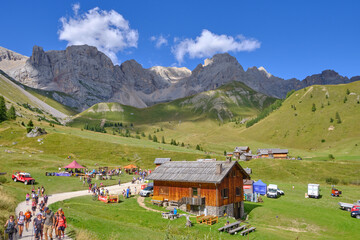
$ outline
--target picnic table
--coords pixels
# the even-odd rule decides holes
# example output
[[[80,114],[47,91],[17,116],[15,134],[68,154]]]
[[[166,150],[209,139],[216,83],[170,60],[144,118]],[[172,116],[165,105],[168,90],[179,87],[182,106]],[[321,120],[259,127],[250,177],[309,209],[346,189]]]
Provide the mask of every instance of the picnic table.
[[[232,223],[224,226],[218,229],[218,231],[224,231],[228,232],[234,229],[240,228],[239,227],[241,223],[242,222],[238,221],[233,223]]]
[[[203,215],[199,215],[201,216],[197,216],[196,219],[197,223],[201,223],[200,224],[204,223],[208,225],[212,225],[218,222],[218,218],[217,216],[209,215],[207,216]]]
[[[161,214],[163,215],[162,216],[163,218],[173,220],[179,218],[179,214],[175,214],[171,212],[165,212]]]
[[[240,233],[243,237],[244,236],[250,233],[251,232],[255,231],[256,228],[254,227],[250,227],[252,228],[249,228],[245,230]]]

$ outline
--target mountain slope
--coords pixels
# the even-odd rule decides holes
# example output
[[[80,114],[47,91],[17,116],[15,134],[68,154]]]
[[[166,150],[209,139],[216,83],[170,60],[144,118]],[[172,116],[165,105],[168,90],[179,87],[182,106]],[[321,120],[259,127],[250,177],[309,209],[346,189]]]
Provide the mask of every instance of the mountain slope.
[[[226,119],[251,117],[255,115],[263,108],[275,101],[275,98],[269,97],[263,94],[256,92],[241,82],[232,82],[217,89],[197,94],[186,98],[180,99],[167,103],[162,103],[146,108],[141,109],[123,105],[116,103],[100,103],[95,105],[76,116],[72,125],[89,120],[100,120],[105,119],[110,121],[134,123],[151,123],[171,121],[194,121],[209,118],[216,120],[222,121]]]
[[[115,102],[136,107],[143,108],[162,102],[167,102],[206,91],[213,90],[225,84],[235,81],[242,82],[256,91],[273,97],[284,98],[287,92],[293,89],[300,89],[313,84],[336,84],[357,81],[360,77],[354,77],[350,79],[330,70],[308,77],[302,81],[295,79],[285,80],[269,73],[262,67],[252,67],[245,71],[236,59],[228,54],[216,54],[211,58],[205,60],[204,64],[200,64],[192,71],[186,68],[164,67],[159,66],[145,69],[134,60],[125,61],[120,66],[114,65],[108,57],[94,47],[83,45],[81,46],[70,46],[61,51],[45,51],[40,47],[34,46],[32,55],[29,59],[22,58],[23,64],[13,64],[17,67],[7,68],[9,61],[16,62],[15,53],[10,54],[4,54],[4,61],[0,56],[0,69],[4,67],[5,71],[16,80],[26,85],[34,88],[65,93],[65,95],[57,94],[55,99],[65,105],[82,111],[97,103],[104,102]]]
[[[65,123],[69,120],[69,116],[66,114],[58,110],[32,94],[29,91],[25,90],[23,86],[16,84],[0,72],[0,95],[4,96],[7,100],[11,102],[15,106],[17,105],[19,115],[20,114],[19,110],[24,110],[24,108],[18,106],[22,106],[29,109],[33,109],[36,113],[37,112],[41,114],[47,113],[45,114],[51,117],[50,118],[54,117],[60,122]],[[59,109],[62,105],[52,100],[52,105],[57,106]],[[42,95],[37,95],[40,96]]]
[[[329,152],[335,155],[340,152],[343,154],[349,154],[360,153],[360,126],[359,122],[360,116],[360,80],[349,84],[320,86],[316,85],[297,91],[284,101],[281,107],[266,118],[241,133],[244,137],[250,137],[255,140],[262,142],[277,144],[286,147],[301,148],[311,151],[315,151],[319,149],[325,149]],[[341,124],[336,117],[336,112],[340,116]],[[312,107],[315,103],[315,108]]]

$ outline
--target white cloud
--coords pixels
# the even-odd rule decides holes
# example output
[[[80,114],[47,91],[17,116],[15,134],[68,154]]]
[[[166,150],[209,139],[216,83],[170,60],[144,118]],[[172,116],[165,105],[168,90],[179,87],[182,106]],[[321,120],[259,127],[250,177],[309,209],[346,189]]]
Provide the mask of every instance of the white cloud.
[[[137,30],[131,29],[128,21],[119,13],[113,10],[108,11],[99,9],[98,7],[94,8],[83,14],[78,15],[80,4],[74,4],[73,9],[75,16],[67,18],[63,17],[60,20],[62,27],[58,32],[60,40],[64,40],[68,41],[68,45],[81,45],[85,44],[97,47],[100,51],[104,52],[116,65],[118,62],[116,53],[130,47],[137,47],[139,35]]]
[[[187,38],[181,41],[175,41],[176,45],[172,48],[172,52],[179,63],[183,62],[185,56],[187,55],[191,58],[196,58],[209,57],[217,53],[229,52],[252,51],[260,47],[261,44],[258,40],[254,39],[247,38],[241,35],[236,36],[236,37],[224,35],[218,35],[213,33],[208,30],[204,29],[200,36],[196,37],[196,40]]]
[[[78,15],[78,12],[80,8],[80,3],[77,3],[72,5],[72,9],[75,15]]]
[[[155,44],[156,48],[160,48],[164,45],[167,45],[168,43],[167,37],[166,39],[163,35],[158,36],[160,37],[153,36],[149,39],[154,42],[155,42]]]

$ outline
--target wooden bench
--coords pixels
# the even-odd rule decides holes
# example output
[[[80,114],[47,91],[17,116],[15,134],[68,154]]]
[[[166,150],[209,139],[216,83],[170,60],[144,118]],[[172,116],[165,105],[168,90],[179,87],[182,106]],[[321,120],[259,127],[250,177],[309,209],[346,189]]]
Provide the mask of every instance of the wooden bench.
[[[235,232],[235,234],[240,231],[244,229],[246,226],[245,225],[241,225],[243,226],[239,226],[238,228],[233,229],[229,231],[229,234],[234,234]]]
[[[160,196],[153,196],[151,201],[152,203],[152,204],[160,206],[162,206],[162,205],[164,201],[164,197]]]
[[[196,222],[198,223],[202,223],[203,219],[205,216],[206,215],[199,215],[201,216],[196,216]]]
[[[211,216],[211,218],[207,220],[206,221],[207,226],[208,225],[212,225],[216,223],[218,223],[218,216]]]
[[[228,232],[233,229],[238,228],[241,222],[239,221],[232,223],[228,225],[226,225],[218,229],[218,231],[224,231]]]
[[[245,230],[240,233],[243,237],[244,236],[250,233],[251,232],[255,231],[256,228],[255,227],[251,227],[251,228]]]

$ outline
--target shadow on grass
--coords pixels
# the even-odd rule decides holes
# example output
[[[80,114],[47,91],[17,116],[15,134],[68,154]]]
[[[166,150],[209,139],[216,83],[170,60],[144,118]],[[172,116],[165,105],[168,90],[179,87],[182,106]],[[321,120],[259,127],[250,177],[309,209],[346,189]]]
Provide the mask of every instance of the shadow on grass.
[[[262,204],[250,202],[244,202],[244,211],[248,214],[250,214],[252,210],[258,207],[262,207]]]

